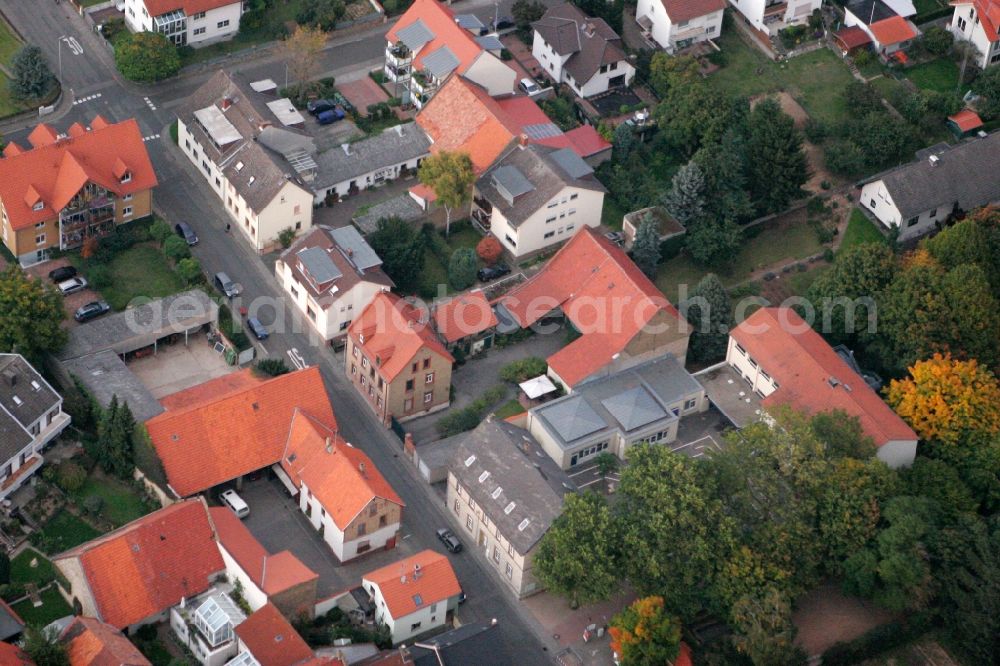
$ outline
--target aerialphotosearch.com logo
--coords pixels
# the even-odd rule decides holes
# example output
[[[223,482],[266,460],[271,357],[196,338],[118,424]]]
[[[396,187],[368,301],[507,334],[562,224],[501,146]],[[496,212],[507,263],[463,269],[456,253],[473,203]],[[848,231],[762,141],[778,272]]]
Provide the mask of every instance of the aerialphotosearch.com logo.
[[[569,321],[580,334],[633,335],[640,332],[654,336],[669,333],[727,333],[731,322],[743,322],[754,309],[772,304],[758,296],[744,297],[732,304],[733,318],[719,318],[718,331],[712,331],[712,304],[702,296],[688,297],[688,285],[679,285],[679,308],[662,296],[624,296],[613,294],[575,296],[562,302],[550,296],[536,295],[526,299],[515,290],[489,303],[484,298],[443,297],[429,303],[417,297],[376,299],[370,304],[341,299],[330,306],[330,314],[341,314],[341,322],[365,314],[367,326],[377,332],[432,326],[435,309],[448,303],[448,325],[452,338],[478,334],[491,326],[494,316],[542,335],[558,333]],[[131,332],[138,335],[160,332],[167,334],[189,330],[206,321],[216,322],[224,336],[243,329],[241,319],[256,318],[264,323],[272,336],[288,333],[307,335],[312,346],[320,347],[328,343],[291,298],[262,296],[250,299],[211,297],[199,289],[160,299],[136,298],[127,306],[125,322]],[[811,327],[823,334],[846,330],[874,334],[877,330],[877,306],[873,298],[825,298],[815,302],[794,295],[777,304],[779,326],[794,334]],[[766,334],[770,323],[744,324],[750,334]],[[232,331],[219,320],[217,307],[229,308]],[[802,320],[788,316],[788,310],[794,310]],[[445,294],[446,288],[441,284],[439,294]]]

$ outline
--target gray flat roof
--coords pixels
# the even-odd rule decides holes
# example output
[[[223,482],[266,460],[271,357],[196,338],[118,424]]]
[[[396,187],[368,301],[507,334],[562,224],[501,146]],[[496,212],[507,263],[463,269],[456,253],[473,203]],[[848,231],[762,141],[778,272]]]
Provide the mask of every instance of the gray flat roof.
[[[700,371],[695,377],[705,389],[709,398],[719,411],[727,417],[736,427],[741,428],[749,424],[760,420],[762,416],[761,399],[754,393],[736,370],[726,363]]]
[[[224,146],[240,140],[242,136],[219,108],[213,105],[195,111],[194,115],[206,130],[213,141],[219,146]]]
[[[120,402],[127,402],[136,420],[141,423],[150,419],[164,411],[161,405],[134,373],[127,366],[113,350],[105,350],[83,357],[60,361],[64,370],[79,380],[83,385],[103,407],[108,407],[113,396],[117,395]]]
[[[139,305],[121,312],[110,314],[90,322],[77,326],[70,330],[67,344],[56,356],[61,360],[77,358],[109,349],[121,355],[151,345],[157,340],[168,335],[194,329],[218,320],[218,305],[203,291],[196,289],[175,294]]]
[[[301,114],[295,107],[289,98],[284,98],[267,102],[267,106],[283,125],[300,125],[304,123],[304,118]]]
[[[382,265],[383,262],[355,227],[349,225],[332,229],[329,233],[338,247],[346,254],[349,261],[359,270],[364,271]]]
[[[352,220],[362,234],[368,235],[376,231],[378,222],[381,218],[397,217],[407,222],[412,222],[421,219],[425,214],[422,208],[407,193],[373,205],[366,213],[357,217]]]

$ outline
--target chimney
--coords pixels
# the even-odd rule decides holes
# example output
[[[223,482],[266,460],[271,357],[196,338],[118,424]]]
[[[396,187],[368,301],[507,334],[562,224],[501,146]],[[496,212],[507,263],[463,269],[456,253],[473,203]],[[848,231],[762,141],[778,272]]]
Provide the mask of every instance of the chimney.
[[[366,475],[366,466],[364,462],[360,462],[358,466],[359,471],[363,477]]]
[[[529,138],[527,134],[521,134],[519,137],[519,146],[524,147],[528,145]]]
[[[929,157],[929,161],[932,167],[936,167],[941,159],[936,155],[932,155],[930,156]]]
[[[220,106],[222,111],[228,110],[232,105],[232,100],[228,97],[224,97],[221,102]]]
[[[7,371],[3,373],[3,375],[5,380],[8,385],[12,387],[17,384],[17,375],[12,371]]]

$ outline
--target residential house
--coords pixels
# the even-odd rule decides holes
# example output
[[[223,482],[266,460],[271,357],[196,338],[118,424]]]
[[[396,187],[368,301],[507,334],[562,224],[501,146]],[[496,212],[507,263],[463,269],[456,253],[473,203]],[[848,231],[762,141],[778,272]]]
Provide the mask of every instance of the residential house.
[[[185,599],[205,592],[225,573],[225,567],[204,500],[192,499],[175,503],[136,520],[118,529],[55,556],[52,560],[68,584],[59,583],[59,590],[70,604],[82,615],[96,618],[122,631],[130,630],[166,619],[169,610]]]
[[[338,657],[318,657],[282,614],[270,603],[253,612],[246,620],[236,627],[235,632],[238,638],[239,650],[238,656],[225,666],[347,666],[347,662]]]
[[[180,604],[170,609],[169,624],[177,641],[191,652],[202,666],[222,666],[238,655],[239,649],[235,629],[248,618],[232,595],[229,586],[214,586],[204,593],[191,598],[182,599]]]
[[[395,547],[404,504],[367,455],[342,439],[339,434],[316,419],[299,412],[294,418],[280,463],[280,478],[297,498],[299,507],[339,560],[345,562],[368,552]]]
[[[269,603],[274,605],[288,618],[296,619],[302,615],[313,616],[317,594],[318,575],[301,562],[291,551],[286,550],[270,555],[230,508],[223,506],[209,508],[210,517],[216,532],[220,553],[224,561],[227,576],[234,584],[238,581],[242,588],[242,595],[251,609],[256,610]]]
[[[636,20],[646,38],[650,39],[669,53],[675,53],[697,43],[716,38],[721,34],[723,14],[726,4],[725,0],[638,0],[636,11]]]
[[[311,227],[314,195],[307,184],[316,177],[316,164],[311,155],[312,139],[298,130],[302,118],[288,100],[272,99],[251,87],[257,83],[269,83],[266,89],[274,86],[273,82],[256,82],[247,86],[239,76],[219,70],[192,94],[178,110],[178,145],[220,199],[239,236],[260,254],[278,245],[278,235],[287,228],[301,233]],[[265,147],[265,142],[281,149],[283,153]]]
[[[16,640],[20,635],[26,625],[24,622],[8,603],[0,599],[0,641],[9,641]]]
[[[859,199],[863,207],[888,230],[898,230],[898,241],[908,241],[940,228],[953,216],[988,204],[1000,202],[1000,174],[995,167],[997,154],[1000,149],[1000,132],[994,132],[983,138],[972,138],[956,145],[940,144],[917,153],[917,161],[895,168],[872,177],[863,182]]]
[[[329,201],[342,199],[393,180],[405,175],[415,173],[423,159],[429,155],[430,139],[413,121],[384,129],[381,133],[358,141],[346,143],[316,153],[312,156],[317,165],[317,174],[310,186],[314,192],[314,197],[316,205]]]
[[[44,461],[41,451],[70,424],[71,418],[62,408],[62,398],[22,355],[0,353],[0,466],[0,499],[4,499],[24,484],[41,466]]]
[[[748,25],[757,31],[764,40],[777,36],[779,31],[792,26],[807,24],[809,17],[821,8],[822,0],[730,0],[731,5]]]
[[[244,3],[240,0],[124,0],[124,23],[133,32],[153,32],[161,34],[177,46],[191,46],[196,48],[220,41],[231,39],[239,30]]]
[[[534,574],[533,559],[539,541],[562,511],[563,497],[576,488],[564,471],[549,458],[529,431],[490,416],[474,430],[464,434],[448,470],[447,505],[465,531],[466,541],[483,553],[509,591],[520,599],[540,591],[544,587]]]
[[[457,609],[461,588],[447,556],[430,550],[424,550],[414,555],[365,574],[362,578],[362,586],[369,594],[375,607],[375,622],[388,626],[394,645],[451,623],[451,613]]]
[[[908,18],[916,14],[916,10],[911,0],[850,0],[844,7],[844,25],[848,27],[857,26],[870,37],[873,49],[884,59],[892,58],[905,63],[907,59],[904,52],[921,33]]]
[[[590,227],[582,227],[539,272],[504,295],[497,304],[498,318],[524,328],[548,321],[566,319],[581,335],[547,359],[549,376],[570,391],[586,382],[668,354],[674,356],[683,367],[691,328],[679,312],[621,249]]]
[[[166,472],[169,491],[179,498],[198,494],[225,483],[233,482],[239,487],[243,476],[270,467],[281,460],[296,412],[303,412],[332,428],[336,428],[336,421],[318,368],[311,367],[266,379],[257,378],[250,368],[226,375],[163,398],[161,403],[166,411],[146,422],[147,431]]]
[[[317,226],[282,253],[275,266],[275,273],[280,284],[322,339],[329,341],[343,338],[356,313],[369,303],[376,294],[390,289],[394,284],[381,268],[382,261],[353,226],[334,228]]]
[[[149,660],[118,629],[97,619],[88,617],[77,617],[59,634],[59,642],[65,646],[69,666],[151,666]]]
[[[532,46],[532,54],[546,72],[557,84],[567,84],[579,97],[589,97],[630,85],[635,76],[635,68],[630,64],[622,46],[620,37],[603,19],[589,17],[573,4],[567,2],[548,8],[542,18],[532,24],[534,35]]]
[[[514,91],[516,73],[491,50],[493,46],[489,39],[475,35],[460,23],[449,7],[435,0],[416,0],[388,32],[383,73],[396,96],[420,109],[430,100],[453,72],[465,76],[479,84],[492,96],[510,94]]]
[[[548,455],[562,469],[570,469],[587,462],[603,452],[610,452],[625,461],[630,448],[639,443],[656,443],[668,445],[676,441],[680,422],[684,416],[704,412],[710,406],[703,386],[684,369],[672,355],[665,356],[587,383],[575,389],[572,394],[536,406],[528,411],[525,426]]]
[[[583,125],[565,133],[553,123],[530,97],[524,95],[494,99],[485,88],[462,76],[453,76],[443,85],[435,96],[417,115],[416,122],[426,132],[432,143],[429,151],[433,154],[442,151],[460,151],[468,154],[477,173],[481,174],[525,135],[529,143],[536,143],[555,148],[569,148],[593,165],[610,158],[611,144],[603,139],[591,125]]]
[[[868,385],[837,353],[834,349],[791,308],[766,307],[758,310],[731,331],[726,361],[742,387],[744,383],[764,412],[779,405],[785,405],[807,414],[836,410],[841,410],[859,419],[864,434],[871,438],[877,448],[877,457],[892,468],[910,466],[914,460],[918,438],[916,434]],[[714,402],[724,405],[724,401],[712,397]]]
[[[75,122],[62,134],[46,123],[38,124],[26,139],[31,146],[22,146],[12,141],[7,143],[0,161],[0,232],[3,242],[20,263],[25,266],[46,260],[52,249],[67,250],[81,247],[86,239],[107,234],[117,226],[150,215],[152,211],[152,190],[158,183],[138,125],[134,118],[111,125],[99,115],[94,117],[89,128]]]
[[[569,148],[556,149],[537,144],[527,145],[518,144],[510,150],[476,181],[473,194],[473,218],[481,228],[494,234],[515,261],[545,250],[572,237],[577,228],[600,226],[606,188],[596,178],[590,165]]]
[[[385,291],[377,295],[348,328],[348,341],[345,357],[345,371],[354,388],[362,395],[383,424],[388,425],[392,420],[403,421],[446,408],[450,403],[451,370],[454,359],[427,324],[423,312],[397,295]]]
[[[448,300],[434,304],[432,313],[435,330],[449,351],[454,354],[458,350],[465,356],[475,355],[492,347],[498,321],[490,303],[481,289],[476,289],[458,295]]]
[[[981,69],[1000,63],[1000,0],[953,0],[950,4],[955,7],[951,22],[948,27],[957,40],[964,40],[975,46],[978,54],[974,63]]]

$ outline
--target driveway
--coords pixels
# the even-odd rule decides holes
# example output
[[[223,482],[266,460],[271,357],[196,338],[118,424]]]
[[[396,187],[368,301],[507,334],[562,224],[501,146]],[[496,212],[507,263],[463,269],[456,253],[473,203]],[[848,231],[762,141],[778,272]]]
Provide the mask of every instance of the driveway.
[[[499,376],[500,369],[509,362],[533,356],[542,358],[546,358],[565,346],[565,335],[562,329],[546,336],[538,333],[519,343],[502,349],[495,348],[488,350],[485,356],[468,360],[465,364],[454,369],[452,376],[455,397],[449,409],[405,423],[404,428],[412,434],[416,443],[423,444],[441,439],[436,430],[436,423],[444,416],[454,410],[464,408],[493,386],[503,383]],[[508,399],[516,396],[516,387],[511,386],[508,392]]]

